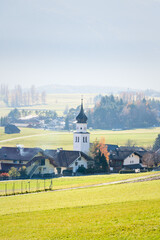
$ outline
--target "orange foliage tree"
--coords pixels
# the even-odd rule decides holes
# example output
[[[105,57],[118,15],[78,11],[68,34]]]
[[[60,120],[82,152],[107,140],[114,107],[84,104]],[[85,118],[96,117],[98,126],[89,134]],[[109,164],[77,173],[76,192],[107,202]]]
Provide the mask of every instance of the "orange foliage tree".
[[[107,171],[108,173],[109,169],[109,153],[107,147],[107,145],[105,143],[105,138],[101,138],[98,142],[97,138],[93,143],[91,147],[90,152],[91,157],[95,160],[95,167],[97,171],[101,171],[105,172]]]

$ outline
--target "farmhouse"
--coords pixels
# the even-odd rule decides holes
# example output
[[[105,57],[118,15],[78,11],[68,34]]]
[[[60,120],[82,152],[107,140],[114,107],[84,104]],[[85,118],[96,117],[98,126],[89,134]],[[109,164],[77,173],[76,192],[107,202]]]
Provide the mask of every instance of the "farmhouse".
[[[81,151],[72,151],[60,149],[56,149],[58,150],[45,150],[45,154],[48,156],[51,156],[54,160],[58,168],[59,166],[60,170],[59,174],[63,173],[63,170],[72,170],[73,173],[76,173],[79,167],[83,167],[87,169],[88,168],[93,166],[93,159],[91,158],[87,155]]]
[[[12,124],[9,124],[5,126],[5,133],[8,134],[20,133],[20,129],[16,126]]]
[[[110,153],[110,170],[114,172],[119,172],[122,168],[125,169],[142,169],[145,167],[142,163],[142,158],[143,156],[146,152],[147,151],[142,148],[138,147],[118,147]]]
[[[33,174],[38,172],[43,174],[46,173],[54,173],[54,169],[56,165],[51,157],[47,157],[42,149],[38,148],[23,148],[22,146],[19,146],[15,147],[2,147],[0,150],[0,170],[4,172],[8,172],[11,167],[19,168],[26,165],[26,169],[29,176],[32,177]],[[44,166],[44,164],[46,168],[45,169],[41,166]]]

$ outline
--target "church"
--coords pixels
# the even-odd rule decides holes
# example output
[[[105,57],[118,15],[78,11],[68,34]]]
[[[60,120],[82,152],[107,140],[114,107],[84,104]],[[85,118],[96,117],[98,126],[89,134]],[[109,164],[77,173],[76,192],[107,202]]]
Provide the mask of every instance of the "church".
[[[26,168],[27,174],[30,178],[35,177],[46,176],[50,175],[53,176],[57,174],[62,175],[67,171],[72,174],[76,174],[77,170],[81,167],[87,169],[92,167],[94,163],[92,158],[89,156],[90,140],[90,134],[87,130],[87,117],[84,112],[83,103],[83,98],[81,101],[81,106],[80,111],[76,118],[76,130],[73,134],[73,151],[67,150],[63,150],[62,148],[54,149],[48,149],[44,150],[40,148],[23,148],[22,146],[12,147],[2,147],[0,150],[0,172],[8,172],[11,167],[19,168],[25,166]]]

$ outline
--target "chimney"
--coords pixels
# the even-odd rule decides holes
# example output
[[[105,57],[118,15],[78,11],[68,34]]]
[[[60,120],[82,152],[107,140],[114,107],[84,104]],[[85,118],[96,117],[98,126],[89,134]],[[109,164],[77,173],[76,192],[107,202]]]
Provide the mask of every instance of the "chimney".
[[[62,148],[57,148],[57,153],[58,153],[64,149]]]
[[[17,148],[21,156],[22,154],[23,156],[23,152],[24,146],[22,145],[17,145]]]

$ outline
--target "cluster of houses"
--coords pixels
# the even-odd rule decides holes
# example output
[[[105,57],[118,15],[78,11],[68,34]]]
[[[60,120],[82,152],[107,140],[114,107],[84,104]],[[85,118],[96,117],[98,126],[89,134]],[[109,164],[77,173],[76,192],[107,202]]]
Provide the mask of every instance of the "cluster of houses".
[[[18,119],[13,118],[9,118],[9,122],[11,122],[5,126],[5,133],[10,134],[19,133],[20,131],[19,127],[33,128],[42,129],[59,130],[63,130],[65,125],[65,119],[62,115],[62,117],[58,117],[58,116],[53,119],[50,117],[34,115],[27,115],[29,116],[22,117]]]
[[[26,166],[27,175],[31,178],[36,176],[55,175],[65,174],[67,171],[75,175],[77,171],[80,167],[89,168],[94,168],[94,160],[89,156],[90,142],[90,134],[87,130],[87,117],[84,112],[83,106],[83,102],[82,100],[80,112],[76,118],[76,130],[73,134],[73,151],[67,150],[63,150],[62,148],[54,149],[49,149],[43,150],[40,148],[25,148],[20,145],[16,147],[2,147],[0,150],[0,172],[8,172],[11,167],[19,168],[23,166]],[[118,145],[106,145],[109,153],[110,153],[109,158],[110,172],[118,172],[122,169],[132,169],[134,170],[139,169],[144,169],[145,167],[142,163],[143,156],[146,154],[146,150],[142,148],[138,147],[118,147]]]

